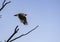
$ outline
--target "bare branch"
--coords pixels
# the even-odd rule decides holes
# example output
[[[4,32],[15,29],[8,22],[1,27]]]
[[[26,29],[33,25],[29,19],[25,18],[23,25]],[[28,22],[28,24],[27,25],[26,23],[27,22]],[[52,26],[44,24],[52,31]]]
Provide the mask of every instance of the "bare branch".
[[[7,0],[5,0],[4,0],[2,4],[3,6],[6,1]]]
[[[19,29],[17,25],[16,27],[13,34],[10,36],[6,42],[10,42],[8,41],[17,33]]]
[[[7,0],[4,0],[2,4],[2,8],[1,6],[0,11],[8,4],[12,2],[11,1],[7,2],[5,1]],[[6,3],[5,4],[5,2],[6,2]]]
[[[0,42],[1,42],[1,41],[0,40]]]
[[[3,15],[0,15],[0,18],[3,18],[1,16]]]
[[[9,41],[10,42],[12,42],[13,41],[26,35],[33,31],[38,27],[40,26],[38,24],[36,27],[26,33],[19,36]]]

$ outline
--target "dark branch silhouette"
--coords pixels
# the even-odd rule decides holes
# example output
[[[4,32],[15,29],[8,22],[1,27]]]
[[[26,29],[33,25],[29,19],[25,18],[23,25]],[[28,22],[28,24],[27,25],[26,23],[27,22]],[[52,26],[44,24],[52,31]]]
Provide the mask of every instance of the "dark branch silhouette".
[[[1,16],[3,15],[0,15],[0,18],[3,18]]]
[[[4,0],[2,4],[2,8],[1,6],[0,11],[8,4],[12,1],[6,2],[6,0]]]
[[[12,37],[17,33],[19,29],[17,25],[16,27],[13,34],[10,36],[6,42],[10,42],[8,41],[11,40]]]
[[[26,33],[19,36],[9,41],[10,42],[14,41],[15,40],[24,36],[30,33],[36,29],[39,25],[36,26],[36,27]],[[14,36],[13,34],[17,34],[15,33],[11,34]],[[12,37],[11,36],[11,38],[12,38]]]

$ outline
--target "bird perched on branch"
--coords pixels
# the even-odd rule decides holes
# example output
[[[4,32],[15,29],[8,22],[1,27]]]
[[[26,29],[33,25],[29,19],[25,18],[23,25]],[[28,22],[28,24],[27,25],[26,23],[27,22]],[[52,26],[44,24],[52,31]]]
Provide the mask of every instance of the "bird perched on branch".
[[[15,16],[17,16],[24,25],[25,25],[29,24],[27,23],[27,19],[26,18],[27,14],[22,13],[19,13],[14,15]]]

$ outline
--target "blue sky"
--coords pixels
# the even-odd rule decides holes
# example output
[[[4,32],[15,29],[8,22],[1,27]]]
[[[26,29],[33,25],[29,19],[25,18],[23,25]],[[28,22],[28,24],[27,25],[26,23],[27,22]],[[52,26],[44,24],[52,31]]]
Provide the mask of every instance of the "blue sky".
[[[36,30],[25,36],[21,38],[14,41],[15,42],[60,42],[60,0],[8,0],[6,1],[11,1],[11,3],[7,5],[6,6],[1,12],[0,10],[0,15],[2,15],[2,18],[0,20],[0,41],[4,42],[4,40],[7,40],[12,33],[13,33],[14,29],[18,24],[19,26],[20,31],[19,29],[19,31],[13,38],[18,36],[22,34],[27,32],[32,29],[36,26],[39,25],[39,26]],[[20,13],[22,13],[20,12],[28,14],[27,15],[27,17],[28,25],[24,26],[19,20],[17,17],[14,17],[15,14]],[[2,3],[3,1],[4,0],[0,0],[0,8]]]

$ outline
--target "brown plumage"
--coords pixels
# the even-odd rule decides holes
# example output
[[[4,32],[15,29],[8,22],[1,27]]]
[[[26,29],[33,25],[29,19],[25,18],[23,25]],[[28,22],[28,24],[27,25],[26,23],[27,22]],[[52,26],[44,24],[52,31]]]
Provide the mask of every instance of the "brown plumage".
[[[27,22],[26,15],[28,14],[20,13],[13,16],[18,16],[18,17],[23,24],[25,25],[29,24]]]

